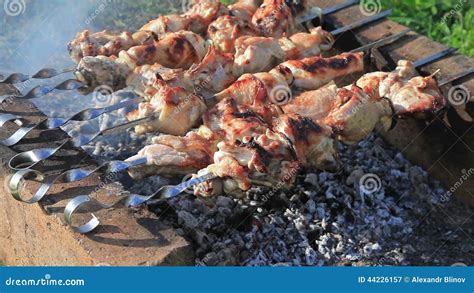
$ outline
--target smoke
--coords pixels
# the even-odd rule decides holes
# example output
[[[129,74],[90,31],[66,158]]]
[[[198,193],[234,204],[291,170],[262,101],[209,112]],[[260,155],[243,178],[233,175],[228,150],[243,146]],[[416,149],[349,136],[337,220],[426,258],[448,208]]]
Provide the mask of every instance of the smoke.
[[[78,1],[70,0],[27,1],[23,0],[0,0],[1,5],[0,10],[0,62],[0,71],[4,72],[13,71],[27,73],[32,73],[43,67],[50,67],[61,68],[72,63],[69,59],[67,49],[67,43],[74,38],[77,32],[86,29],[95,30],[94,21],[109,9],[113,9],[113,1],[107,0],[101,0],[97,1],[85,0]],[[16,7],[11,4],[17,4],[20,8],[19,12],[11,13],[8,7]]]

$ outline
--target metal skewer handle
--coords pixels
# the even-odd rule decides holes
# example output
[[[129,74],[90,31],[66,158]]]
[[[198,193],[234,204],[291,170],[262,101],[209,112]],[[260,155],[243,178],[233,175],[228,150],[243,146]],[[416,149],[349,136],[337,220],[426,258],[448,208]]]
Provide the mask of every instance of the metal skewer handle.
[[[83,88],[85,84],[75,79],[68,79],[55,86],[41,85],[36,86],[27,93],[23,95],[6,95],[0,96],[0,103],[4,101],[12,98],[17,99],[33,99],[42,97],[46,95],[55,90],[69,91],[78,89]]]
[[[142,102],[144,99],[141,97],[135,97],[135,98],[120,102],[106,107],[98,108],[88,108],[77,113],[68,118],[48,118],[38,123],[28,125],[20,127],[18,130],[9,137],[1,141],[0,144],[7,146],[13,146],[19,142],[34,129],[43,130],[50,129],[56,129],[66,124],[71,121],[87,121],[95,119],[102,115]],[[26,120],[22,117],[10,114],[0,114],[0,129],[7,121],[15,122],[20,125],[26,125]]]
[[[13,170],[21,170],[30,169],[42,161],[47,159],[53,156],[66,145],[70,143],[77,148],[87,145],[98,137],[108,135],[114,133],[123,131],[131,127],[153,120],[157,118],[157,114],[155,114],[150,116],[142,118],[116,126],[111,127],[103,130],[91,135],[79,135],[74,138],[70,138],[65,141],[56,148],[44,148],[27,151],[18,154],[12,157],[9,162],[9,167]]]
[[[187,181],[175,186],[164,186],[154,193],[148,196],[133,194],[123,196],[111,204],[105,204],[95,199],[88,195],[81,195],[74,198],[66,205],[64,213],[64,221],[77,232],[84,234],[93,231],[100,223],[99,219],[94,214],[90,214],[92,218],[86,223],[77,227],[72,226],[72,219],[78,208],[87,204],[93,204],[98,205],[103,209],[107,209],[122,205],[126,207],[131,207],[140,205],[152,199],[166,199],[178,196],[188,188],[199,184],[217,177],[217,176],[211,173],[209,173]]]
[[[36,73],[31,76],[25,74],[19,73],[15,73],[11,74],[5,78],[2,78],[2,80],[0,80],[0,83],[10,84],[14,84],[24,82],[31,79],[45,79],[50,78],[66,73],[72,72],[76,69],[73,67],[74,68],[69,68],[62,70],[58,70],[50,68],[44,68],[40,70]]]
[[[105,173],[117,173],[125,171],[133,167],[146,164],[147,163],[147,159],[143,157],[136,160],[127,162],[123,161],[110,161],[94,169],[83,169],[81,168],[68,170],[56,176],[48,178],[39,171],[30,169],[25,169],[17,171],[10,179],[8,186],[11,195],[17,200],[25,203],[32,204],[41,201],[55,183],[69,183],[81,181],[98,172]],[[35,181],[43,182],[41,184],[31,198],[27,199],[21,194],[23,183],[26,177],[29,177],[33,175]]]

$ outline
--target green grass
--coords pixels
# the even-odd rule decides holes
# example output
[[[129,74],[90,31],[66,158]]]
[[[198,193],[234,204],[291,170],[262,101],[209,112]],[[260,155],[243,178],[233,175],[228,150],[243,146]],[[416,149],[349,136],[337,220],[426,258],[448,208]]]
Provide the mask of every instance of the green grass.
[[[433,0],[383,0],[382,5],[386,8],[393,8],[394,12],[391,19],[408,27],[421,34],[425,35],[431,39],[452,47],[459,49],[460,53],[474,57],[474,7],[472,7],[472,0],[445,0],[441,1]]]

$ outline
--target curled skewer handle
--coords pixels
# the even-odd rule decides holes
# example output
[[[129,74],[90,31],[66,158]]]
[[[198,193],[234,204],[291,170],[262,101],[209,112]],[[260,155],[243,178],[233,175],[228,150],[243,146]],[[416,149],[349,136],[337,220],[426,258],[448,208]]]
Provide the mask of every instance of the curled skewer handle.
[[[121,204],[127,207],[137,206],[146,202],[151,199],[165,199],[177,196],[190,187],[212,179],[217,177],[215,174],[209,173],[182,183],[176,186],[163,186],[155,193],[149,196],[145,196],[134,194],[123,196],[111,204],[104,204],[93,198],[88,195],[81,195],[74,198],[66,205],[64,213],[64,221],[77,232],[84,234],[93,231],[100,223],[99,219],[91,212],[91,219],[86,223],[77,227],[72,226],[72,219],[77,209],[82,206],[88,204],[94,204],[98,205],[103,209],[107,209],[112,208]]]
[[[19,122],[21,119],[22,118],[15,115],[8,113],[6,114],[1,114],[0,117],[0,127],[4,127],[2,126],[9,121],[14,122]],[[19,124],[23,124],[21,123],[16,123]]]
[[[76,69],[74,68],[69,68],[62,70],[58,70],[50,68],[43,68],[33,75],[31,77],[28,75],[20,73],[15,73],[11,74],[7,77],[1,80],[0,79],[0,83],[12,84],[24,82],[30,79],[45,79],[54,77],[65,73],[72,72]]]
[[[146,158],[140,158],[131,162],[115,161],[108,162],[94,169],[72,169],[64,172],[55,177],[47,179],[45,175],[38,171],[30,169],[19,170],[11,177],[8,185],[11,195],[17,200],[25,203],[32,204],[41,201],[53,185],[58,182],[65,183],[77,182],[85,179],[97,172],[105,171],[115,173],[121,172],[129,169],[129,168],[143,164],[146,164]],[[24,199],[25,197],[21,193],[22,188],[25,177],[30,175],[35,175],[35,180],[42,183],[30,199]]]
[[[9,137],[1,141],[0,144],[7,146],[13,146],[19,142],[34,129],[55,129],[64,125],[70,121],[85,121],[94,119],[100,116],[118,109],[127,107],[140,102],[144,99],[141,97],[136,97],[136,98],[124,101],[107,107],[99,108],[89,108],[77,113],[69,118],[49,118],[38,123],[22,127]],[[24,118],[10,114],[2,114],[0,117],[0,128],[8,121],[19,121],[23,122]]]
[[[0,144],[6,146],[12,146],[16,144],[32,131],[33,129],[38,128],[45,127],[45,120],[34,124],[30,124],[25,126],[23,126],[16,130],[13,134],[6,138],[0,141]],[[20,126],[26,124],[25,120],[21,117],[10,114],[2,114],[0,117],[0,127],[3,127],[4,124],[9,121],[14,122]]]
[[[55,86],[39,85],[30,90],[27,94],[23,95],[7,95],[0,97],[1,102],[6,98],[29,99],[39,98],[46,95],[54,90],[76,90],[81,88],[85,86],[83,83],[75,79],[69,79]]]
[[[153,115],[115,126],[103,130],[97,133],[90,135],[80,135],[74,138],[68,139],[56,148],[44,148],[27,151],[18,154],[11,158],[9,162],[9,167],[13,170],[22,170],[31,168],[43,160],[47,159],[54,155],[61,149],[70,141],[76,147],[81,147],[88,144],[100,136],[114,133],[122,131],[128,128],[133,127],[140,124],[150,120],[156,119],[157,114],[153,114]]]
[[[53,182],[44,182],[45,178],[41,172],[34,170],[20,170],[11,177],[9,182],[8,187],[13,198],[19,201],[30,204],[36,203],[40,201],[44,196],[49,189]],[[27,199],[24,198],[21,193],[23,184],[25,177],[30,175],[34,175],[36,181],[43,182],[41,186],[34,194],[31,198]]]
[[[42,148],[28,151],[20,153],[12,157],[9,162],[9,167],[13,170],[23,170],[31,168],[40,162],[52,156],[57,153],[62,147],[71,140],[68,139],[56,148]]]

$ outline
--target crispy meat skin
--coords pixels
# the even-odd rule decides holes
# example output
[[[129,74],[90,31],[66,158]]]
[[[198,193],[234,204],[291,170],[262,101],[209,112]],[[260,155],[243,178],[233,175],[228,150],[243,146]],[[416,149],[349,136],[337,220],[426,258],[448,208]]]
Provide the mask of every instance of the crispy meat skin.
[[[257,35],[257,33],[249,24],[249,23],[241,18],[234,16],[226,15],[220,17],[209,25],[207,32],[207,37],[218,47],[220,51],[227,53],[234,53],[235,49],[234,43],[236,39],[240,37],[245,35],[250,36]]]
[[[299,60],[291,60],[283,63],[271,71],[289,70],[293,73],[294,79],[293,87],[303,90],[317,89],[338,77],[362,71],[364,66],[363,57],[363,53],[341,53],[343,54],[328,58],[318,57],[320,56],[306,58]]]
[[[152,139],[152,144],[139,151],[137,155],[131,157],[126,161],[131,161],[143,157],[147,157],[147,165],[138,167],[131,169],[129,173],[131,177],[137,180],[148,176],[160,174],[163,175],[184,175],[195,172],[207,166],[212,163],[212,157],[216,149],[215,145],[206,134],[207,130],[201,129],[196,131],[190,132],[185,136],[161,135],[157,136]]]
[[[252,18],[252,25],[264,36],[274,36],[278,37],[290,35],[297,31],[297,24],[290,7],[286,5],[285,0],[264,0],[262,5],[257,9]]]
[[[360,79],[367,85],[377,86],[377,90],[367,87],[363,89],[355,84],[338,89],[333,83],[319,90],[303,92],[281,108],[287,113],[281,114],[277,105],[273,105],[266,93],[266,86],[272,83],[273,78],[258,77],[249,74],[242,77],[240,81],[247,85],[254,100],[246,94],[239,95],[237,91],[229,91],[227,96],[223,96],[218,104],[204,115],[205,128],[215,150],[211,165],[199,172],[212,172],[220,177],[197,187],[195,191],[198,195],[208,196],[224,192],[238,194],[256,184],[290,185],[300,167],[315,167],[328,170],[334,170],[338,164],[333,131],[340,140],[350,143],[360,140],[373,130],[376,125],[391,117],[393,111],[388,98],[378,95],[378,87],[382,84],[391,84],[390,96],[400,99],[404,96],[405,102],[415,101],[414,111],[425,111],[418,102],[428,95],[436,97],[436,84],[422,85],[418,83],[434,81],[430,78],[413,77],[395,86],[393,75],[378,73],[364,76]],[[268,116],[273,117],[272,126],[259,113],[273,113]],[[423,107],[433,109],[429,103],[422,103]],[[267,107],[266,111],[259,109]]]
[[[352,143],[361,140],[379,124],[386,128],[390,127],[392,115],[403,115],[437,111],[444,106],[445,101],[433,77],[417,77],[412,62],[402,60],[395,71],[389,73],[385,72],[374,72],[365,74],[355,84],[339,89],[333,84],[318,90],[304,92],[298,95],[288,104],[282,107],[285,113],[297,113],[314,121],[322,121],[333,128],[339,139],[347,143]]]
[[[86,82],[92,87],[100,85],[108,85],[116,89],[125,87],[127,79],[132,82],[127,84],[141,89],[141,85],[134,84],[134,82],[146,80],[156,75],[153,70],[157,69],[158,77],[163,71],[163,67],[176,68],[187,68],[192,65],[191,69],[186,74],[179,77],[182,85],[191,91],[195,88],[204,90],[200,94],[209,97],[227,87],[238,77],[245,73],[251,73],[267,71],[277,64],[291,57],[304,57],[311,53],[317,53],[326,48],[323,41],[321,44],[321,34],[327,33],[320,29],[316,29],[309,33],[300,33],[295,39],[307,37],[310,42],[305,45],[294,43],[289,39],[284,38],[279,40],[272,38],[245,36],[235,40],[235,58],[230,54],[219,52],[213,44],[207,47],[207,54],[203,38],[193,33],[184,31],[167,34],[151,44],[132,47],[128,50],[120,52],[119,58],[89,57],[84,59],[79,63],[76,75],[79,79]],[[145,69],[135,69],[143,65]],[[131,69],[127,71],[126,65]],[[153,64],[157,66],[145,66]],[[111,72],[105,72],[107,68]],[[140,74],[145,77],[136,76]],[[177,84],[175,79],[173,85]]]
[[[120,89],[125,87],[127,78],[133,71],[138,66],[158,63],[166,67],[188,69],[192,64],[200,62],[207,52],[206,45],[204,39],[195,33],[188,31],[181,31],[179,32],[166,34],[159,39],[150,44],[135,46],[125,51],[121,51],[118,58],[101,56],[83,58],[79,63],[75,74],[78,79],[85,82],[92,88],[101,85],[107,85],[112,86],[115,90]]]
[[[154,132],[159,132],[177,135],[184,135],[188,130],[197,125],[201,118],[207,107],[203,100],[199,97],[185,90],[181,87],[171,87],[162,81],[156,81],[153,87],[146,88],[145,92],[149,98],[149,100],[138,105],[138,109],[128,114],[127,119],[131,121],[141,118],[148,117],[153,114],[159,116],[151,122],[147,122],[135,127],[135,132],[140,134]]]
[[[79,63],[82,58],[88,56],[96,56],[100,55],[107,56],[118,55],[122,50],[126,50],[132,47],[146,44],[160,36],[167,33],[188,30],[199,34],[204,32],[209,24],[219,16],[229,13],[229,10],[219,0],[203,0],[201,1],[194,1],[190,10],[182,15],[174,15],[160,16],[156,19],[152,20],[146,24],[135,33],[124,32],[118,35],[105,31],[90,34],[88,30],[78,33],[75,39],[68,44],[70,55],[75,62]]]

